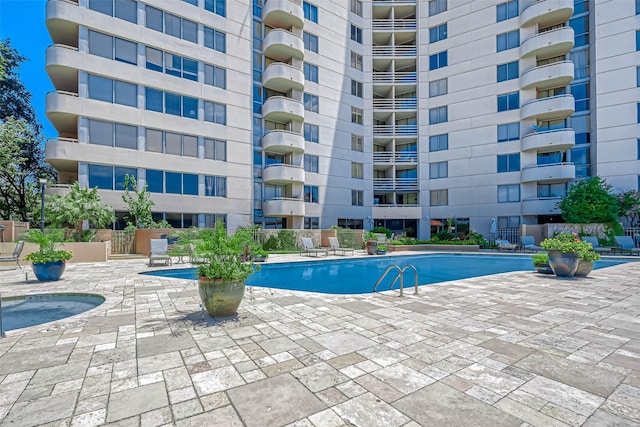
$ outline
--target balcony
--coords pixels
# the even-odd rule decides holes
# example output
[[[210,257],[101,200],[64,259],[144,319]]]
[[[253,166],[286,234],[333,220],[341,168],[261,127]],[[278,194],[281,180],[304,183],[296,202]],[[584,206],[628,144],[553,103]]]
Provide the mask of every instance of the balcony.
[[[298,166],[286,164],[274,164],[264,167],[262,175],[265,184],[282,185],[296,183],[304,183],[305,179],[305,173],[304,169]]]
[[[415,57],[417,53],[417,49],[416,46],[408,45],[400,45],[396,46],[390,45],[392,46],[372,46],[372,53],[374,57]]]
[[[262,147],[267,152],[284,154],[293,153],[303,153],[305,150],[305,145],[304,136],[301,134],[283,130],[275,130],[265,134],[262,138]]]
[[[373,72],[373,84],[379,85],[416,84],[417,82],[417,72]]]
[[[79,38],[78,35],[79,22],[83,22],[82,18],[83,14],[84,8],[78,7],[78,2],[67,1],[63,0],[50,0],[46,2],[46,24],[54,44],[63,44],[77,47]]]
[[[521,107],[520,114],[522,120],[533,118],[538,120],[561,119],[565,118],[573,114],[575,107],[575,102],[573,96],[568,94],[538,99],[526,103]]]
[[[417,178],[374,178],[373,183],[373,187],[374,191],[384,192],[403,191],[418,191],[418,182]]]
[[[416,0],[373,0],[373,6],[382,6],[401,5],[414,5],[416,4]]]
[[[418,159],[417,151],[408,151],[404,152],[373,152],[373,162],[377,164],[384,164],[407,163],[417,163]]]
[[[87,146],[83,147],[79,144],[77,139],[67,138],[48,139],[45,148],[45,157],[48,163],[50,164],[59,171],[77,171],[78,167],[78,159],[82,159],[82,153]]]
[[[262,75],[263,86],[267,88],[280,92],[287,92],[292,89],[299,91],[304,91],[304,75],[301,69],[285,63],[275,62],[266,67]]]
[[[372,216],[377,219],[392,218],[403,218],[420,219],[422,216],[422,209],[419,205],[413,204],[397,204],[393,205],[387,204],[379,204],[372,207]]]
[[[387,32],[404,31],[416,31],[417,28],[416,19],[374,19],[372,25],[372,30],[375,31]]]
[[[62,45],[53,45],[46,48],[45,58],[46,70],[55,88],[62,91],[72,92],[78,89],[78,69],[81,68],[82,59],[78,52],[78,48],[72,46]]]
[[[523,27],[531,25],[537,25],[540,27],[547,27],[556,24],[564,23],[569,20],[573,13],[574,7],[574,0],[529,0],[529,5],[525,6],[520,15],[520,26]]]
[[[522,200],[521,205],[521,211],[522,215],[542,215],[559,214],[560,210],[555,206],[563,198],[559,197],[549,197],[547,198],[542,198],[526,199]]]
[[[302,6],[300,0],[293,1],[291,0],[267,0],[262,9],[262,19],[265,25],[277,28],[288,28],[293,27],[303,28],[304,24],[304,15]]]
[[[377,110],[417,110],[417,98],[398,98],[394,99],[374,98],[373,101],[373,108]]]
[[[575,133],[573,129],[565,128],[566,129],[561,129],[539,132],[533,132],[523,137],[521,143],[521,151],[525,152],[528,151],[547,152],[564,151],[571,149],[575,144]]]
[[[574,65],[572,61],[561,61],[555,63],[539,66],[526,71],[520,76],[520,89],[526,89],[535,88],[541,90],[556,87],[567,86],[574,80]]]
[[[373,132],[374,136],[417,136],[417,125],[414,124],[410,125],[373,125]]]
[[[300,216],[305,216],[305,204],[303,199],[299,198],[277,198],[263,201],[262,207],[264,216],[267,217]]]
[[[267,98],[262,107],[262,113],[265,119],[283,123],[283,122],[296,121],[304,121],[304,107],[302,103],[291,98],[279,96]]]
[[[302,38],[291,32],[280,29],[274,29],[267,34],[264,38],[262,45],[264,55],[268,57],[273,58],[282,62],[286,62],[291,58],[304,59],[304,44]]]
[[[536,182],[566,182],[575,179],[575,167],[573,163],[555,163],[553,164],[538,165],[524,168],[521,171],[521,183]]]
[[[541,57],[552,57],[566,54],[574,47],[574,30],[570,27],[563,27],[557,29],[536,34],[522,42],[520,49],[520,56],[523,58],[532,56]]]
[[[58,91],[47,93],[45,101],[45,109],[47,117],[55,127],[59,134],[73,134],[77,133],[77,124],[78,116],[83,113],[83,109],[82,102],[78,96],[78,94],[73,92]]]

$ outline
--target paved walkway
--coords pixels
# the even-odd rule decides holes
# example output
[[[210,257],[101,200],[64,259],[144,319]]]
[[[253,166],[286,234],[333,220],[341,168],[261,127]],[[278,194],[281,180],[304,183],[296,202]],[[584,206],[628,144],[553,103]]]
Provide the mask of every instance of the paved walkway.
[[[91,292],[106,296],[106,302],[94,310],[63,321],[9,332],[0,342],[0,424],[9,426],[46,425],[86,426],[107,424],[124,426],[189,425],[218,426],[492,426],[640,426],[640,262],[598,270],[585,279],[559,279],[530,272],[504,274],[421,287],[419,296],[372,295],[340,296],[254,288],[247,292],[237,318],[218,323],[200,312],[196,282],[137,275],[147,269],[142,259],[94,264],[70,265],[60,283],[25,282],[25,272],[0,270],[0,291],[3,296],[50,292]]]

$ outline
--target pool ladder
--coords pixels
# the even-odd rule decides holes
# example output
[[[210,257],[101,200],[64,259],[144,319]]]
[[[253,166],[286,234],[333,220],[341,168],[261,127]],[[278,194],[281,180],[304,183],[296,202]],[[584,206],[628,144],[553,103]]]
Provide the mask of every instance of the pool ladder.
[[[400,280],[399,296],[403,296],[404,280],[404,272],[408,269],[413,270],[414,274],[414,294],[418,295],[418,273],[416,268],[413,265],[409,264],[401,268],[400,266],[396,265],[389,266],[374,285],[373,291],[375,294],[378,286],[387,275],[393,270],[397,270],[397,275],[392,281],[389,287],[389,291],[392,289],[396,281]]]

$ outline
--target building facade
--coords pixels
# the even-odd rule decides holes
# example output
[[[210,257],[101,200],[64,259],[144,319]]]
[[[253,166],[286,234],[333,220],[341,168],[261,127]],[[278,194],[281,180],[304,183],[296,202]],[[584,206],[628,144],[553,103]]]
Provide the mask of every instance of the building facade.
[[[209,226],[222,217],[231,229],[254,222],[268,228],[328,228],[334,225],[369,229],[377,225],[422,238],[444,230],[462,234],[471,229],[488,235],[493,218],[499,232],[517,229],[520,225],[559,221],[556,203],[574,180],[600,175],[618,191],[638,189],[640,172],[640,32],[640,8],[638,0],[369,0],[254,0],[250,2],[235,0],[48,0],[47,24],[53,43],[46,51],[47,71],[57,91],[46,95],[47,116],[60,135],[47,143],[46,158],[59,172],[59,182],[96,187],[121,217],[126,209],[121,199],[125,175],[132,175],[153,194],[154,214],[176,227]]]

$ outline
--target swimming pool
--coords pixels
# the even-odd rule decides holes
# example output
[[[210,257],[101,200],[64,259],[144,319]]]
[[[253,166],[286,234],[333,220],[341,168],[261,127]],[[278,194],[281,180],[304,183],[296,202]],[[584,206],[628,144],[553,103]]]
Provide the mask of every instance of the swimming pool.
[[[32,295],[4,298],[2,300],[2,318],[4,330],[8,331],[50,322],[72,316],[87,311],[96,307],[104,302],[105,298],[97,295],[89,294],[42,294],[40,295]]]
[[[336,294],[352,294],[371,293],[376,282],[388,267],[393,265],[404,266],[410,264],[416,267],[421,285],[515,271],[534,271],[530,256],[504,256],[453,254],[426,254],[421,255],[334,259],[330,260],[264,264],[259,272],[253,275],[246,281],[247,285],[273,288]],[[149,275],[187,279],[195,279],[195,268],[151,271],[143,273]],[[621,260],[600,260],[595,263],[595,269],[620,264],[626,262]],[[404,278],[404,287],[411,287],[414,283],[413,272],[407,269]],[[390,273],[379,286],[377,290],[387,290],[395,275]],[[400,285],[396,282],[396,289]]]

